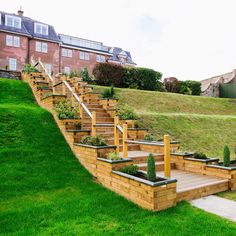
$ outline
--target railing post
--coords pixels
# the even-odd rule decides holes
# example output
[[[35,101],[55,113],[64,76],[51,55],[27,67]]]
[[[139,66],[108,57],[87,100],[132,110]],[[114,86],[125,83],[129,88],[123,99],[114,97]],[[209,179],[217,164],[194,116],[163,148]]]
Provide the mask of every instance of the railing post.
[[[82,124],[83,118],[83,109],[81,104],[79,102],[79,111],[81,122]]]
[[[170,155],[170,136],[168,135],[164,135],[164,171],[165,177],[171,178],[169,177],[171,177],[171,170]]]
[[[114,144],[116,147],[116,152],[119,156],[119,131],[117,127],[117,126],[119,123],[119,118],[120,117],[116,116],[114,118]]]
[[[126,142],[128,136],[127,133],[128,128],[127,130],[127,124],[123,124],[123,158],[127,158],[128,156],[128,144]]]
[[[96,113],[94,110],[92,113],[92,136],[96,136],[96,125],[95,127],[96,123]]]
[[[62,95],[66,95],[66,87],[63,81],[62,86]]]

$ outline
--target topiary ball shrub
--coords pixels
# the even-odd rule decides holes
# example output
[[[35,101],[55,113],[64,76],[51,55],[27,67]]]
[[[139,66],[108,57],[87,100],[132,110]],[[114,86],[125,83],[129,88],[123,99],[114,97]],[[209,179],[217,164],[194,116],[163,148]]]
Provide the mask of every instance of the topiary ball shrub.
[[[156,173],[155,160],[153,154],[149,154],[147,161],[147,179],[151,181],[155,181],[156,179]]]
[[[226,146],[228,145],[224,146],[223,157],[223,166],[228,167],[230,166],[230,151],[228,146]]]

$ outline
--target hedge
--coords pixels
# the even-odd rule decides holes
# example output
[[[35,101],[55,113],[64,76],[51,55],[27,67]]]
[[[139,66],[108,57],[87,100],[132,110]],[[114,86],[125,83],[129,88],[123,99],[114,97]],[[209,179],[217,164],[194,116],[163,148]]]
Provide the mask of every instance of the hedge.
[[[106,86],[111,86],[127,88],[134,88],[146,90],[154,90],[163,91],[163,85],[161,81],[162,73],[146,68],[140,68],[136,67],[130,68],[119,65],[108,63],[100,63],[95,66],[93,70],[93,74],[95,78],[96,84]]]

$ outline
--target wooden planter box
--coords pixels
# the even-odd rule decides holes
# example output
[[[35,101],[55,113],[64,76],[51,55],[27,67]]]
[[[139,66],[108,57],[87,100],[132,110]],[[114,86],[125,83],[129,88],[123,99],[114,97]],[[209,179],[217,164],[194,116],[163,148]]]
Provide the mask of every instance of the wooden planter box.
[[[66,99],[66,95],[56,94],[52,94],[54,95],[51,95],[45,98],[41,99],[40,104],[42,107],[48,110],[53,113],[54,111],[54,107],[60,102],[64,101]]]
[[[143,140],[147,134],[147,129],[137,128],[129,128],[128,131],[128,137],[133,139],[136,140]]]
[[[108,110],[110,108],[115,108],[118,102],[118,99],[105,99],[101,98],[99,101],[100,105],[102,105],[105,110]]]
[[[75,143],[74,146],[74,152],[76,156],[89,172],[93,174],[95,176],[97,176],[97,158],[106,158],[107,154],[116,150],[116,146],[94,146],[86,145],[78,143]]]
[[[127,127],[130,128],[134,128],[135,126],[135,124],[136,120],[130,120],[132,119],[128,120],[130,119],[126,120],[119,119],[120,125],[123,126],[123,124],[127,124]]]
[[[210,176],[214,176],[227,179],[229,180],[229,189],[232,190],[236,190],[236,166],[230,167],[225,167],[220,165],[210,164],[212,165],[207,165],[205,169],[205,174]]]
[[[72,118],[68,119],[58,119],[58,125],[60,129],[67,130],[77,130],[79,129],[75,126],[82,121],[80,121],[80,118],[79,118]]]
[[[193,158],[193,153],[172,153],[171,156],[172,161],[176,164],[175,165],[176,169],[187,171],[204,174],[205,172],[205,168],[207,164],[213,164],[218,163],[219,159],[217,158],[199,159]]]
[[[162,178],[165,180],[158,182],[153,182],[140,178],[118,171],[112,171],[110,182],[110,185],[107,187],[137,204],[143,208],[154,211],[158,211],[166,209],[176,205],[176,185],[177,179],[168,179]]]

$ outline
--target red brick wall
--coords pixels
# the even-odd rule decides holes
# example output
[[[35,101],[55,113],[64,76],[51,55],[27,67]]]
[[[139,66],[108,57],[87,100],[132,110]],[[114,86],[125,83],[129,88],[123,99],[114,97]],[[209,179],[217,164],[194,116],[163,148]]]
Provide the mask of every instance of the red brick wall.
[[[92,71],[96,63],[96,55],[100,55],[95,53],[89,52],[89,61],[80,59],[80,51],[76,49],[71,49],[72,51],[72,57],[67,57],[61,56],[61,72],[64,72],[64,67],[69,67],[72,72],[72,70],[77,71],[79,71],[84,68],[86,67],[88,70],[89,74],[92,74]],[[61,49],[62,50],[63,46]]]
[[[13,58],[17,59],[17,70],[19,70],[20,71],[28,61],[27,62],[28,55],[27,57],[28,47],[28,38],[24,36],[21,36],[13,34],[2,32],[0,32],[0,68],[5,70],[6,66],[9,66],[9,58]],[[20,36],[20,47],[7,46],[6,43],[6,35]]]
[[[49,42],[33,39],[31,39],[30,42],[30,57],[33,56],[34,60],[38,60],[38,58],[41,58],[41,61],[45,64],[51,64],[52,70],[54,75],[57,73],[59,73],[59,52],[60,52],[58,43]],[[47,53],[39,52],[36,51],[36,41],[48,43],[48,51]]]

